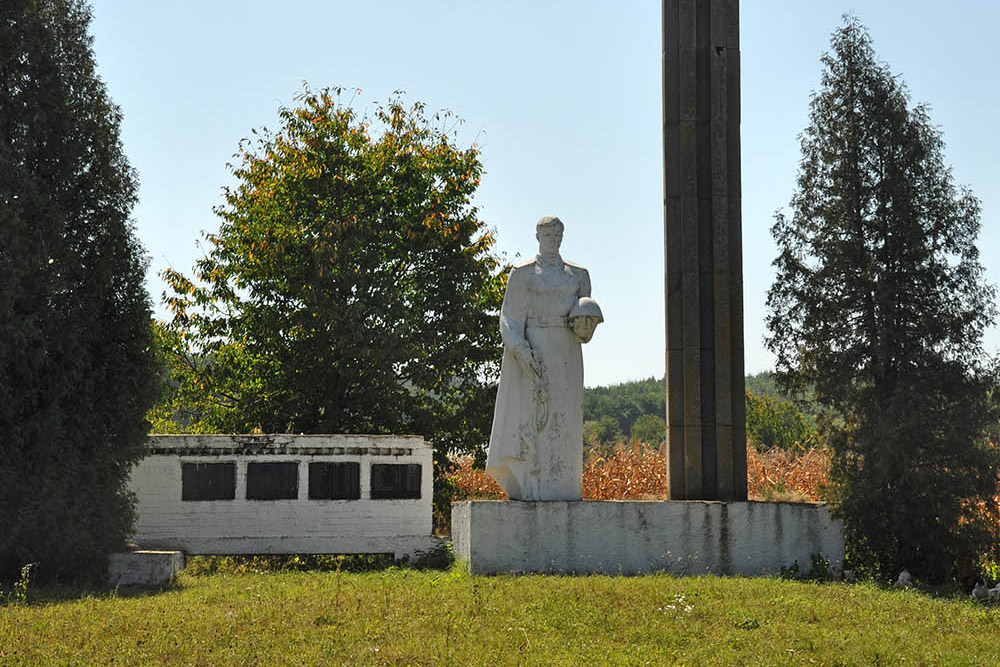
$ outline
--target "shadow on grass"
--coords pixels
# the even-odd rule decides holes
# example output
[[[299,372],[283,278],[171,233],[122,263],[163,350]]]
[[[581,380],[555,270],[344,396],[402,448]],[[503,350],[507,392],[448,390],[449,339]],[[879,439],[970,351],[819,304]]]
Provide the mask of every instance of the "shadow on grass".
[[[391,554],[364,554],[342,555],[318,554],[207,556],[193,556],[188,558],[185,573],[196,576],[225,573],[308,572],[313,571],[323,572],[338,571],[357,573],[379,571],[395,568],[426,570],[446,570],[454,564],[454,553],[450,543],[444,542],[435,548],[417,553],[413,558],[394,559]]]
[[[205,556],[188,556],[184,573],[195,577],[217,574],[233,574],[295,572],[350,572],[354,573],[384,571],[394,568],[422,570],[448,570],[456,563],[450,542],[442,542],[438,547],[415,554],[414,558],[394,559],[391,554],[364,554],[342,555],[317,554]],[[181,590],[183,586],[176,580],[160,586],[113,586],[106,584],[83,583],[75,584],[48,584],[36,586],[24,586],[23,590],[9,592],[0,588],[0,608],[17,605],[32,606],[74,601],[85,599],[143,598]]]
[[[176,581],[165,585],[157,586],[111,586],[107,584],[46,584],[33,587],[18,597],[7,594],[0,594],[0,608],[11,606],[37,606],[90,599],[115,599],[144,598],[180,590],[181,586]]]

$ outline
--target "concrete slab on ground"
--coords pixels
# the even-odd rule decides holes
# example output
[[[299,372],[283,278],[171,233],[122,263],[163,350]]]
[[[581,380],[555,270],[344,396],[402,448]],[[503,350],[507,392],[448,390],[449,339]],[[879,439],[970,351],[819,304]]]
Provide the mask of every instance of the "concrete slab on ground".
[[[109,562],[109,581],[111,585],[163,586],[169,583],[185,566],[184,554],[180,551],[152,550],[139,550],[128,552],[110,554]]]

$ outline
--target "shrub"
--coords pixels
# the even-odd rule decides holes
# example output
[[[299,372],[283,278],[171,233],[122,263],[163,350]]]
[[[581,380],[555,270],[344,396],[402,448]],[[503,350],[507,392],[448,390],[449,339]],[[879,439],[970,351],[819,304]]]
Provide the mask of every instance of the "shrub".
[[[755,395],[746,391],[746,423],[747,435],[760,450],[775,447],[790,450],[800,447],[809,447],[817,443],[818,433],[814,418],[803,413],[791,402],[764,395]]]

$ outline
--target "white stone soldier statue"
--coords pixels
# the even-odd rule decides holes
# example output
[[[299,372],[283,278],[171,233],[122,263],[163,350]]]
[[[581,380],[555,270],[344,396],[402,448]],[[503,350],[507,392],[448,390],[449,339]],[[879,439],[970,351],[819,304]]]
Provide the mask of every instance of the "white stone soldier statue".
[[[583,369],[581,344],[589,341],[603,317],[597,303],[590,298],[591,286],[588,270],[563,260],[559,254],[564,225],[557,217],[546,216],[536,224],[539,252],[532,261],[516,266],[509,275],[500,321],[504,350],[500,380],[487,461],[487,470],[500,484],[512,500],[581,500],[582,494]]]

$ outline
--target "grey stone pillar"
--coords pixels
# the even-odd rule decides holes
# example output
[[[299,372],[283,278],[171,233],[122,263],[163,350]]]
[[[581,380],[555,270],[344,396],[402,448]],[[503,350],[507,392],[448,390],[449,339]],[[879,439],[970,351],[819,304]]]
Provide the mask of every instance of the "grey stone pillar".
[[[743,342],[740,147],[739,0],[663,0],[663,93],[664,117],[666,338],[669,499],[745,500],[747,495]]]

